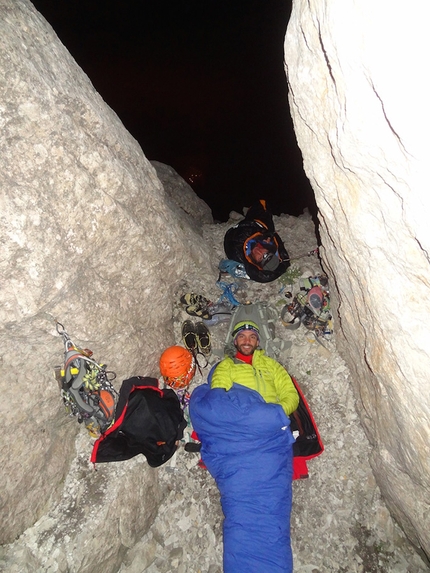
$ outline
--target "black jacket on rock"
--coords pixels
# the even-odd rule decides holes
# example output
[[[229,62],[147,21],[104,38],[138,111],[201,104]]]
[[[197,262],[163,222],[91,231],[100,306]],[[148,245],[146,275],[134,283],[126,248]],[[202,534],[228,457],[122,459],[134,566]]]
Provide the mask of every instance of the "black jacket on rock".
[[[165,463],[173,456],[177,447],[176,443],[183,437],[183,431],[187,425],[178,397],[172,388],[159,389],[157,378],[136,376],[123,381],[120,391],[115,413],[115,421],[94,444],[91,459],[93,463],[122,461],[130,459],[139,454],[144,455],[151,467],[157,467]]]

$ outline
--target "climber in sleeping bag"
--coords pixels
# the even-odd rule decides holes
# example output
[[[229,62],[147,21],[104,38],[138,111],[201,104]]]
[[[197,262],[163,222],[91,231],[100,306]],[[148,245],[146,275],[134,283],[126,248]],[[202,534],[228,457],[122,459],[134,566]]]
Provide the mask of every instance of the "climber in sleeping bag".
[[[292,573],[293,569],[290,536],[290,518],[292,502],[293,446],[289,415],[298,407],[299,396],[289,375],[280,364],[257,349],[259,342],[259,327],[254,323],[243,322],[236,325],[232,332],[236,351],[234,358],[225,357],[210,375],[210,383],[199,386],[191,393],[190,414],[193,427],[201,442],[201,458],[218,485],[224,515],[223,534],[224,556],[224,573]]]

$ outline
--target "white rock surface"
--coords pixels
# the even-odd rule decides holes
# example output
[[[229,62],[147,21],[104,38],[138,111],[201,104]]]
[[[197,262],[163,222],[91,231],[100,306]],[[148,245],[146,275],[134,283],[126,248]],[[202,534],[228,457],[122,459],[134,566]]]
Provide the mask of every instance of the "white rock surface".
[[[350,369],[360,417],[371,445],[371,462],[378,482],[393,514],[416,545],[430,554],[430,403],[429,382],[430,354],[428,349],[430,310],[426,302],[430,294],[429,264],[430,238],[427,216],[430,208],[427,166],[429,149],[428,136],[430,125],[425,70],[430,45],[421,3],[412,2],[406,11],[400,3],[344,0],[294,1],[285,46],[285,58],[290,89],[290,105],[297,137],[304,159],[304,167],[313,187],[318,205],[324,267],[331,277],[333,296],[339,308],[338,346]]]

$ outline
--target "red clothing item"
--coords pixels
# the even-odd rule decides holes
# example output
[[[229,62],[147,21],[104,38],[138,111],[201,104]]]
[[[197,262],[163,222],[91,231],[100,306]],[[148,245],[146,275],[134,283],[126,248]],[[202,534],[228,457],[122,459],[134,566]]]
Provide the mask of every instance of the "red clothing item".
[[[253,355],[249,355],[249,356],[244,355],[238,351],[237,350],[235,357],[243,362],[250,364],[252,364]]]

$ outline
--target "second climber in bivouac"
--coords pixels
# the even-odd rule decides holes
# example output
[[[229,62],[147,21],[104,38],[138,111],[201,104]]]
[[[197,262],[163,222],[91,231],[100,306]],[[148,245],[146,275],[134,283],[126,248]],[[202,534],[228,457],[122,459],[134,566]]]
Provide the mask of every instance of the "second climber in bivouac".
[[[248,209],[244,219],[227,230],[224,239],[224,249],[228,259],[244,265],[247,275],[251,280],[262,283],[272,282],[285,273],[290,264],[289,255],[280,237],[275,230],[272,214],[268,209],[265,200],[259,200]]]

